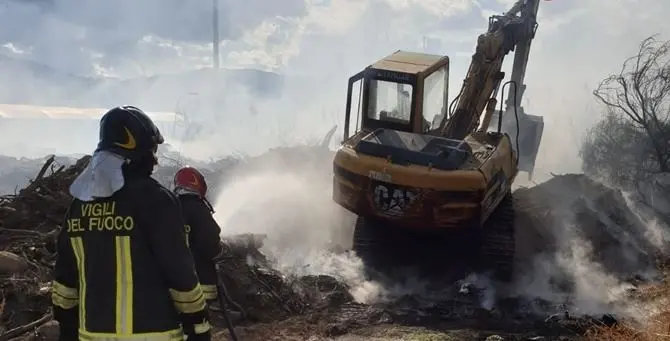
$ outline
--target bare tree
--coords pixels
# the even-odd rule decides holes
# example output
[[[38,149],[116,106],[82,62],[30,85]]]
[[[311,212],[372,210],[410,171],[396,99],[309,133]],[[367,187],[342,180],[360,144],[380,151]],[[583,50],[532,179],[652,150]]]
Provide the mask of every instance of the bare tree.
[[[650,197],[645,193],[651,188],[659,188],[658,179],[670,176],[670,41],[661,42],[652,36],[643,40],[636,55],[625,60],[619,73],[610,76],[603,80],[594,92],[595,97],[606,107],[606,114],[603,120],[589,131],[582,147],[581,154],[585,172],[605,177],[615,184],[637,190],[641,197]],[[669,199],[670,193],[666,193]]]
[[[637,55],[626,60],[620,73],[616,75],[612,75],[601,82],[594,94],[601,102],[607,106],[612,115],[625,118],[634,128],[644,132],[653,152],[650,156],[655,164],[655,172],[670,172],[670,157],[668,140],[670,129],[668,122],[670,114],[670,41],[662,42],[657,41],[654,35],[642,41]]]

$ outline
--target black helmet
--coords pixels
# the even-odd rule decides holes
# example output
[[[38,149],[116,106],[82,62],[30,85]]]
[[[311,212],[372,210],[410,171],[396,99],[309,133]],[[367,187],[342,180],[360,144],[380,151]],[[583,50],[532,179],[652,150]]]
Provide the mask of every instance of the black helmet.
[[[132,106],[119,106],[111,109],[103,115],[100,121],[99,136],[99,141],[96,151],[110,151],[128,159],[132,162],[137,162],[148,155],[152,155],[156,152],[157,145],[162,144],[164,140],[158,128],[148,116],[139,108]]]

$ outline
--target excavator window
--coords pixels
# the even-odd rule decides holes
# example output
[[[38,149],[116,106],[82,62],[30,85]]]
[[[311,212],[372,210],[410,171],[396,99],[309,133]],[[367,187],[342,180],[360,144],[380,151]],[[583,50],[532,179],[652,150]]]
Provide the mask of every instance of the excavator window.
[[[391,123],[402,124],[409,124],[411,119],[411,109],[413,94],[413,89],[412,85],[381,80],[370,79],[369,90],[369,103],[367,113],[367,118]]]
[[[423,118],[423,131],[426,132],[430,130],[435,129],[439,126],[441,117],[444,117],[447,108],[448,82],[448,68],[446,65],[431,73],[431,74],[424,79],[423,96],[423,106],[422,110]]]

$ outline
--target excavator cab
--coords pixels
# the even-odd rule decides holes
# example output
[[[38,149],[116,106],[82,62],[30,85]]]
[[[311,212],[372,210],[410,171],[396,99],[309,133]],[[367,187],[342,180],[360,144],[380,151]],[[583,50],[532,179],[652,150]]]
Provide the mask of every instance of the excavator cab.
[[[367,68],[349,79],[344,130],[344,141],[359,131],[369,131],[382,128],[411,133],[426,133],[440,124],[439,118],[444,116],[448,95],[449,59],[444,56],[398,51]]]
[[[411,133],[434,135],[447,114],[448,102],[449,68],[449,58],[444,56],[416,53],[404,51],[397,51],[363,70],[349,79],[343,136],[345,141],[360,131],[369,132],[378,129],[388,129]],[[512,142],[512,147],[519,156],[518,170],[526,173],[531,179],[543,132],[544,124],[542,116],[528,115],[517,103],[508,103],[502,116],[500,110],[494,113],[487,131],[498,132],[498,120],[502,117],[500,132],[508,134]],[[521,99],[524,85],[516,95]],[[519,134],[517,147],[517,118]]]

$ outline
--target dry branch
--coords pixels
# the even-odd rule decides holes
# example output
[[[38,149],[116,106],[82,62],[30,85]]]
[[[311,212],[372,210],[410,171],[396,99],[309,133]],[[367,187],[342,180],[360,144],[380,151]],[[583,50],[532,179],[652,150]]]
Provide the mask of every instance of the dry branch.
[[[12,329],[0,335],[0,341],[7,341],[11,339],[19,336],[23,334],[31,331],[52,320],[52,313],[48,313],[39,319],[25,325],[20,326]]]
[[[50,270],[55,260],[55,241],[53,237],[58,229],[71,200],[68,189],[73,180],[87,165],[90,157],[84,157],[71,167],[53,170],[54,156],[50,156],[46,161],[30,184],[16,195],[0,196],[0,249],[20,256],[30,266],[26,272],[0,278],[0,288],[6,300],[3,311],[0,315],[0,324],[6,328],[15,328],[9,331],[15,333],[23,329],[16,329],[29,322],[30,314],[22,313],[27,303],[31,309],[46,314],[49,306],[41,290],[50,280]],[[11,338],[13,334],[3,334],[3,337]]]

